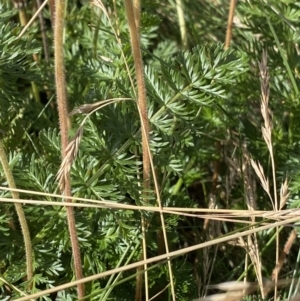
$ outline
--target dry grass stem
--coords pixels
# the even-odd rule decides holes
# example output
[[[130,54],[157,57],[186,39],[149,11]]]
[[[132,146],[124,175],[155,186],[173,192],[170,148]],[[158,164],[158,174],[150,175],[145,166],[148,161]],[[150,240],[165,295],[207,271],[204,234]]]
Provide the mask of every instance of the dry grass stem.
[[[70,207],[93,208],[102,208],[118,210],[136,210],[150,212],[155,212],[168,214],[172,214],[180,216],[184,216],[196,218],[200,218],[204,219],[208,217],[212,220],[232,222],[236,223],[253,224],[252,222],[248,221],[239,220],[231,219],[226,219],[222,217],[218,217],[215,215],[210,215],[188,214],[183,211],[193,210],[187,208],[163,207],[162,209],[158,207],[140,206],[116,203],[109,201],[105,201],[89,200],[81,198],[71,197],[69,198],[75,200],[79,201],[88,202],[91,204],[75,203],[69,203],[49,201],[18,199],[0,198],[0,202],[7,203],[19,203],[49,206],[63,206]],[[288,214],[284,214],[287,212],[280,212],[281,216],[277,216],[277,218],[269,218],[268,215],[270,213],[266,213],[267,219],[278,220],[288,220],[300,215],[300,208],[292,211],[288,210]],[[272,221],[267,222],[260,222],[260,224],[265,225],[272,224]],[[250,212],[244,216],[248,218],[252,216],[252,212]],[[233,215],[237,215],[239,210],[234,210]]]
[[[125,56],[122,49],[122,43],[117,31],[113,26],[108,11],[101,0],[90,1],[102,11],[108,20],[118,42],[130,79],[133,92],[136,96],[141,127],[138,132],[142,139],[142,154],[136,154],[143,156],[143,177],[140,182],[144,192],[140,197],[146,206],[124,204],[102,199],[98,200],[85,199],[71,196],[70,172],[73,164],[78,154],[86,120],[96,111],[109,105],[118,103],[125,100],[134,100],[130,98],[115,98],[82,105],[74,109],[69,115],[85,114],[72,140],[68,140],[66,84],[64,77],[64,68],[62,52],[62,44],[56,47],[55,64],[61,68],[56,67],[56,88],[62,90],[57,92],[59,106],[61,93],[65,104],[64,113],[60,113],[65,120],[59,123],[66,123],[61,130],[62,142],[62,162],[57,174],[57,179],[62,195],[36,192],[4,187],[0,187],[0,190],[7,190],[13,192],[13,198],[0,198],[0,203],[12,203],[21,208],[23,204],[31,204],[35,206],[64,206],[70,214],[75,207],[88,208],[104,208],[108,210],[140,210],[142,214],[142,260],[87,277],[82,276],[78,239],[70,233],[73,248],[72,255],[79,258],[77,264],[80,268],[76,275],[77,280],[29,295],[13,287],[23,296],[14,301],[35,300],[45,295],[78,286],[78,299],[84,298],[84,283],[95,281],[101,278],[135,269],[143,272],[137,273],[136,292],[135,301],[145,300],[150,301],[170,287],[172,299],[176,298],[171,265],[171,260],[185,254],[203,249],[202,267],[206,276],[210,273],[212,260],[208,251],[212,247],[218,248],[220,243],[227,243],[244,248],[247,253],[246,270],[250,258],[256,274],[257,282],[239,282],[233,281],[205,286],[209,289],[217,289],[226,292],[196,299],[193,301],[233,301],[240,300],[259,289],[263,299],[270,290],[275,289],[274,299],[277,300],[277,288],[288,285],[296,279],[278,280],[278,276],[297,236],[296,230],[292,230],[287,240],[282,253],[279,258],[279,226],[290,226],[299,221],[300,209],[281,210],[286,204],[289,197],[288,180],[284,181],[281,186],[278,200],[276,184],[276,175],[272,134],[273,127],[271,111],[269,107],[270,90],[269,85],[269,74],[267,66],[267,52],[263,53],[262,60],[259,65],[261,82],[261,101],[260,108],[264,123],[261,128],[263,137],[268,149],[272,166],[272,176],[265,171],[260,163],[251,159],[244,143],[242,151],[243,157],[240,165],[228,157],[227,165],[240,166],[232,173],[229,186],[233,186],[237,175],[242,176],[243,180],[245,198],[248,210],[235,210],[215,209],[215,202],[208,208],[189,208],[163,207],[160,195],[160,190],[151,153],[149,139],[150,127],[148,117],[139,29],[140,21],[140,0],[124,0],[130,29],[131,42],[136,74],[136,84],[132,80]],[[212,221],[217,225],[222,221],[238,223],[244,227],[237,233],[222,236],[220,229],[212,234],[210,227],[207,232],[210,240],[171,252],[169,250],[167,233],[165,226],[164,214],[197,218]],[[272,274],[272,281],[263,279],[262,274],[262,265],[257,237],[258,232],[264,231],[276,228],[276,265]],[[150,222],[144,218],[144,212],[159,214],[162,226],[162,236],[166,253],[148,258],[146,237]],[[167,264],[169,268],[170,283],[160,292],[150,299],[148,289],[148,268],[150,264]],[[267,211],[257,210],[255,181],[253,177],[253,170],[259,179],[273,206],[273,211]],[[234,13],[237,0],[231,0],[227,26],[225,49],[229,47],[231,41]],[[183,45],[187,45],[186,29],[185,24],[181,0],[176,0]],[[19,197],[19,192],[59,199],[59,201],[24,200]],[[56,31],[60,21],[63,28],[64,0],[56,0],[56,18],[62,20],[57,22]],[[45,0],[36,13],[20,33],[19,38],[23,35],[34,20],[48,2],[54,3],[55,1]],[[148,202],[152,184],[155,188],[156,206]],[[76,236],[75,219],[71,220],[68,213],[69,227]],[[145,298],[141,292],[140,285],[145,281]],[[289,300],[300,301],[300,293]],[[270,178],[273,182],[274,193],[270,189]],[[78,246],[77,252],[74,246],[74,238]],[[86,203],[73,203],[72,200],[80,201]],[[209,223],[204,222],[204,231]],[[60,35],[58,40],[62,40],[62,29]],[[138,165],[137,174],[142,171]],[[204,284],[209,283],[204,276]],[[61,201],[66,198],[66,202]]]
[[[261,73],[261,94],[262,92],[261,101],[261,113],[264,120],[264,126],[262,126],[262,131],[263,137],[266,143],[270,153],[272,152],[272,144],[271,137],[272,127],[272,123],[270,117],[268,106],[269,97],[269,93],[268,80],[269,80],[268,73],[265,60],[265,56],[263,56],[263,61],[260,65]]]
[[[117,203],[103,199],[99,200],[93,200],[76,197],[69,197],[70,200],[86,202],[91,204],[85,204],[75,203],[66,204],[63,202],[54,202],[35,200],[0,198],[0,201],[9,203],[16,202],[27,204],[42,205],[72,206],[102,208],[137,210],[143,210],[151,212],[159,212],[171,214],[180,214],[193,217],[206,218],[208,213],[210,219],[215,219],[227,221],[239,222],[243,222],[243,220],[237,220],[234,218],[240,218],[242,219],[252,217],[256,217],[265,218],[266,220],[287,220],[296,217],[300,215],[300,209],[288,209],[275,212],[273,211],[264,211],[258,210],[254,211],[250,210],[215,209],[199,208],[166,207],[158,208],[160,207],[146,206],[140,206]],[[14,189],[0,186],[0,190],[15,191],[26,194],[37,195],[54,198],[63,199],[66,197],[58,194],[47,193],[28,190]],[[192,214],[186,215],[187,212],[193,212]],[[245,223],[249,223],[249,221],[244,221]],[[198,213],[204,213],[202,215]]]
[[[259,65],[260,70],[261,86],[261,111],[264,121],[264,126],[262,126],[262,131],[263,137],[267,145],[269,152],[271,161],[273,182],[273,190],[274,188],[273,196],[274,202],[272,202],[274,210],[275,211],[279,210],[277,196],[277,189],[276,176],[275,161],[273,152],[272,137],[272,129],[273,127],[270,113],[268,103],[269,105],[269,74],[267,64],[267,53],[265,50],[262,55],[262,59]],[[276,266],[279,265],[279,230],[280,229],[276,228],[276,256],[275,263],[276,261]],[[278,273],[276,272],[274,276],[275,285],[274,294],[274,300],[278,299],[277,298],[277,287]],[[275,271],[279,270],[275,268]]]
[[[64,0],[60,0],[55,2],[55,15],[54,38],[54,55],[55,77],[57,100],[57,105],[59,118],[59,122],[61,141],[61,156],[63,161],[67,153],[67,148],[69,143],[68,132],[70,126],[68,118],[67,86],[65,73],[63,36],[65,21],[65,15],[66,3]],[[83,273],[79,243],[77,233],[75,217],[73,207],[66,207],[68,227],[71,244],[74,267],[74,271],[76,279],[83,279]],[[64,194],[66,202],[72,202],[69,198],[71,195],[71,181],[69,171],[64,176],[64,181],[61,193]],[[78,299],[84,298],[85,293],[84,284],[77,285]]]
[[[98,279],[117,273],[130,270],[136,268],[145,264],[150,264],[155,262],[159,262],[163,264],[167,258],[174,258],[202,248],[205,248],[217,244],[223,243],[228,241],[237,239],[239,237],[248,235],[262,231],[279,226],[299,221],[299,216],[295,217],[285,221],[276,222],[269,225],[264,226],[234,234],[219,238],[189,247],[174,251],[170,252],[169,254],[165,254],[149,258],[145,262],[144,260],[113,269],[102,273],[93,275],[88,277],[65,284],[30,295],[27,297],[22,297],[13,301],[23,301],[42,296],[58,291],[73,287],[77,285],[82,283],[86,283]],[[284,285],[284,283],[290,283],[294,279],[288,280],[278,281],[278,286]]]
[[[269,109],[269,76],[267,64],[267,53],[268,52],[264,51],[262,56],[262,60],[259,66],[260,70],[261,86],[261,111],[264,121],[264,126],[262,127],[262,131],[263,137],[267,145],[270,154],[272,167],[272,171],[274,188],[274,209],[278,211],[277,196],[276,180],[275,169],[275,164],[273,152],[272,139],[272,127],[271,115]]]
[[[22,30],[19,35],[18,38],[21,38],[24,34],[28,28],[29,28],[36,18],[40,13],[45,6],[47,4],[48,0],[45,0],[42,4],[37,10],[35,13],[26,25]]]
[[[133,4],[131,0],[124,0],[126,15],[129,28],[131,49],[133,56],[136,79],[137,101],[137,106],[140,118],[142,133],[142,152],[143,168],[143,188],[145,196],[147,195],[150,188],[150,178],[151,174],[150,165],[150,161],[148,149],[149,141],[149,123],[147,110],[146,93],[142,55],[140,44],[140,31],[138,26],[140,18],[140,10],[136,10],[139,6],[138,4],[134,10]],[[148,222],[142,215],[142,244],[143,248],[142,252],[142,256],[146,261],[147,255],[146,231],[148,227]],[[137,273],[136,284],[136,288],[135,301],[141,301],[143,298],[141,293],[141,289],[143,281],[143,273]],[[147,265],[145,263],[144,268],[145,272],[144,276],[145,280],[145,297],[146,301],[149,301],[149,291]],[[143,198],[144,202],[148,202],[147,198]],[[137,272],[142,268],[138,267]]]
[[[275,280],[278,276],[286,258],[286,257],[289,253],[293,243],[295,240],[297,236],[297,234],[296,230],[292,230],[284,247],[284,249],[280,257],[276,266],[273,271],[272,276],[272,280]]]
[[[207,286],[210,289],[218,289],[223,291],[227,291],[227,293],[221,294],[216,294],[201,298],[195,299],[193,301],[225,301],[242,300],[246,296],[256,291],[260,285],[258,283],[250,282],[241,282],[229,281],[231,282],[226,282],[214,285]],[[270,291],[275,287],[283,287],[288,285],[294,280],[292,279],[285,280],[287,279],[278,280],[277,284],[274,282],[264,278],[263,285],[263,289],[266,295]]]
[[[114,98],[112,99],[102,100],[95,103],[89,104],[84,104],[72,110],[69,114],[69,116],[72,116],[78,114],[87,114],[93,112],[106,106],[107,105],[114,103],[115,103],[126,100],[133,100],[130,98]]]
[[[244,291],[233,291],[233,292],[218,294],[216,294],[208,296],[201,298],[194,299],[193,301],[237,301],[242,299],[245,295],[243,292]]]
[[[167,289],[169,289],[167,288],[171,285],[169,284],[167,285],[165,285],[167,286],[155,295],[150,298],[149,301],[152,301],[153,300],[161,294]]]
[[[244,142],[242,145],[242,150],[243,154],[242,159],[242,165],[244,184],[244,188],[246,199],[247,206],[250,211],[254,211],[257,207],[256,200],[256,193],[254,189],[256,186],[256,182],[253,175],[253,172],[250,166],[250,159],[249,161],[250,156],[247,149],[247,144]],[[260,291],[263,299],[264,297],[264,293],[262,273],[262,266],[260,254],[259,247],[256,234],[250,235],[247,238],[247,242],[245,250],[246,250],[250,258],[254,268],[259,285]],[[253,227],[255,227],[255,217],[252,215],[251,220]],[[262,168],[259,169],[262,170]]]
[[[230,2],[230,6],[228,15],[227,26],[226,34],[225,47],[225,51],[230,45],[230,44],[232,36],[232,31],[234,15],[236,5],[236,1],[238,0],[231,0]]]
[[[262,296],[264,299],[265,294],[264,283],[263,285],[262,271],[261,273],[262,268],[261,259],[259,254],[259,250],[256,235],[256,233],[252,233],[254,234],[248,236],[247,239],[247,244],[245,241],[243,237],[239,237],[236,243],[236,245],[237,245],[244,248],[249,256],[253,265],[258,281],[258,285]],[[239,284],[244,284],[244,281]]]
[[[300,301],[300,294],[297,294],[288,301]]]

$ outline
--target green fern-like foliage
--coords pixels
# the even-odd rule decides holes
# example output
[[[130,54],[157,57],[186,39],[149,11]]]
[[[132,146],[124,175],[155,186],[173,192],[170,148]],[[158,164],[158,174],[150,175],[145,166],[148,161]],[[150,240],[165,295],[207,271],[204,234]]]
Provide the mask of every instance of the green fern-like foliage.
[[[245,143],[254,158],[261,162],[268,176],[270,171],[267,148],[261,136],[259,62],[263,48],[268,50],[270,77],[270,105],[273,115],[273,137],[277,170],[277,180],[281,181],[288,174],[291,178],[292,192],[289,204],[292,208],[299,205],[299,122],[297,116],[299,112],[298,42],[300,1],[263,1],[239,2],[236,9],[238,21],[233,31],[232,47],[224,51],[228,1],[188,1],[183,1],[188,32],[189,50],[181,50],[176,11],[171,2],[163,6],[152,1],[143,1],[141,28],[150,131],[150,146],[158,180],[163,205],[173,207],[208,207],[212,193],[219,207],[246,209],[243,176],[239,175],[232,187],[228,187],[226,180],[232,173],[228,158],[240,167],[242,155],[241,145]],[[73,196],[95,200],[103,199],[113,202],[142,205],[141,197],[144,193],[141,188],[142,164],[140,121],[131,80],[134,79],[133,61],[124,9],[122,1],[116,1],[118,19],[108,10],[121,43],[117,42],[109,21],[99,9],[84,2],[69,3],[66,15],[65,44],[65,63],[69,106],[71,110],[83,104],[90,104],[109,99],[127,98],[97,110],[85,121],[79,151],[71,169]],[[58,193],[56,175],[60,165],[60,142],[54,92],[53,55],[49,46],[50,62],[46,62],[41,34],[34,28],[18,39],[21,28],[17,23],[17,12],[7,0],[0,8],[0,138],[4,141],[18,188],[49,193]],[[141,213],[137,211],[77,208],[75,214],[85,277],[140,260],[141,246]],[[32,238],[35,274],[31,289],[35,292],[72,281],[74,276],[65,209],[60,206],[40,206],[24,206]],[[191,300],[204,293],[206,283],[237,279],[243,272],[245,258],[243,251],[232,246],[226,246],[228,252],[211,248],[176,258],[172,261],[177,300]],[[5,281],[26,291],[24,249],[22,235],[18,225],[13,229],[8,227],[10,219],[16,220],[13,206],[1,204],[0,213],[0,271]],[[86,294],[90,300],[132,300],[135,292],[135,270],[86,284]],[[165,220],[170,249],[174,250],[214,238],[204,231],[202,220],[166,215]],[[151,296],[163,291],[156,300],[168,300],[170,295],[168,271],[165,263],[149,266],[149,290]],[[147,235],[147,257],[158,255],[159,246],[158,233],[161,229],[159,215],[143,213],[149,224]],[[76,300],[76,289],[68,289],[47,297],[42,300]],[[275,249],[269,246],[262,255],[266,277],[272,273],[273,261],[269,256]],[[257,185],[257,206],[268,211],[272,207],[261,188]],[[47,7],[43,12],[46,39],[51,40],[50,12]],[[0,297],[18,298],[19,292],[0,284]],[[71,116],[72,127],[71,138],[86,116],[80,113]],[[240,225],[222,223],[219,236],[239,229]],[[42,197],[29,192],[21,197],[38,200],[62,201],[50,196]],[[32,81],[40,88],[41,103],[35,103],[31,89]],[[156,195],[151,189],[147,194],[149,205],[156,205]],[[217,187],[213,181],[214,165],[220,163]],[[267,245],[267,234],[258,237],[260,245]],[[0,168],[0,186],[8,185]],[[32,55],[39,52],[39,61],[34,63]],[[1,190],[0,197],[10,197],[9,193]],[[33,4],[28,4],[27,13],[32,14]],[[108,0],[106,6],[112,9],[114,5]],[[222,196],[223,189],[230,195]]]

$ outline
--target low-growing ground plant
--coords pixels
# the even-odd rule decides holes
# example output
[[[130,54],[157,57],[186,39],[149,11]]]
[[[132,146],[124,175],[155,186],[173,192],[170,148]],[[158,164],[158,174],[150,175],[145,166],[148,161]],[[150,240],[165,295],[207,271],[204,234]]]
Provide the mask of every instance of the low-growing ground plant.
[[[227,1],[221,0],[125,1],[5,0],[0,3],[0,284],[0,300],[219,300],[223,301],[249,299],[299,300],[298,289],[299,265],[298,234],[300,174],[299,139],[299,73],[300,1],[275,0]]]

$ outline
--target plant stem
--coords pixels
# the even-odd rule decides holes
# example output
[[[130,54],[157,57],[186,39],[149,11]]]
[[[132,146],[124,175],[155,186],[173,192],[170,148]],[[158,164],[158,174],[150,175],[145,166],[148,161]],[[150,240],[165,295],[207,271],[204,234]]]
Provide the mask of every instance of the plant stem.
[[[147,111],[146,94],[142,57],[139,38],[140,10],[140,4],[138,0],[134,0],[134,7],[131,0],[124,0],[129,28],[133,55],[136,74],[138,97],[138,108],[141,120],[142,138],[143,167],[143,181],[144,195],[148,189],[149,191],[150,183],[150,160],[148,151],[149,123]],[[139,272],[141,268],[138,268],[135,300],[138,301],[142,300],[141,291],[143,274]],[[148,226],[144,218],[142,216],[143,245],[143,252],[142,257],[147,260],[145,234]],[[147,265],[144,266],[145,272],[145,284],[146,300],[149,300],[148,292]],[[145,199],[146,203],[147,199]]]
[[[56,1],[55,14],[54,41],[55,70],[55,74],[57,98],[57,102],[60,125],[62,160],[66,157],[66,150],[68,143],[68,113],[67,98],[64,66],[63,51],[63,38],[64,22],[65,0]],[[74,208],[67,206],[66,210],[67,212],[68,225],[74,260],[75,274],[77,281],[83,278],[79,244],[76,230],[76,226],[74,214]],[[66,198],[65,202],[73,202],[66,197],[71,196],[70,175],[68,171],[65,178],[65,185],[62,192]],[[77,284],[78,298],[80,299],[84,297],[84,284]]]
[[[176,0],[176,5],[178,20],[180,31],[181,36],[182,44],[183,49],[185,50],[188,48],[187,31],[185,19],[182,0]]]
[[[232,28],[235,9],[237,0],[231,0],[230,3],[230,7],[228,15],[227,27],[226,36],[225,47],[225,51],[230,45],[230,44],[232,36]]]
[[[33,97],[37,104],[41,102],[40,99],[39,90],[35,82],[31,82]],[[26,15],[25,8],[21,8],[20,10],[19,8],[19,17],[21,25],[21,26],[25,27],[27,24],[27,20]],[[33,58],[35,62],[38,62],[38,56],[37,54],[33,54]]]
[[[19,220],[23,235],[26,257],[27,280],[30,281],[33,276],[33,255],[30,234],[26,218],[21,204],[15,203],[16,210]],[[0,139],[0,161],[2,165],[6,179],[7,179],[8,185],[11,189],[16,189],[15,181],[14,180],[4,148],[2,141]],[[11,191],[12,195],[14,199],[19,199],[19,193],[15,191]]]

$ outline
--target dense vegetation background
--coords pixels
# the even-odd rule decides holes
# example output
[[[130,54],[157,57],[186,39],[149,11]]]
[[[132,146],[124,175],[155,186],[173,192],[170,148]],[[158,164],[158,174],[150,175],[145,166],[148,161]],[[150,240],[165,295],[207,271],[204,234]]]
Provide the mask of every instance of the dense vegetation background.
[[[181,213],[163,215],[169,250],[173,251],[199,244],[199,250],[172,257],[172,275],[165,261],[157,261],[148,266],[148,282],[143,280],[150,296],[157,300],[174,300],[173,286],[177,300],[192,300],[208,294],[207,285],[236,280],[256,281],[259,275],[275,281],[274,269],[280,261],[279,278],[294,279],[293,285],[279,291],[277,296],[282,299],[292,296],[296,291],[299,260],[299,244],[296,238],[293,246],[286,253],[286,242],[293,232],[298,237],[298,229],[293,223],[280,227],[272,227],[274,220],[258,212],[255,219],[246,214],[242,220],[237,210],[279,211],[299,207],[300,171],[300,127],[299,84],[300,0],[260,0],[238,1],[234,13],[231,44],[224,46],[228,22],[229,0],[141,1],[141,45],[145,74],[151,149],[159,191],[155,190],[152,178],[149,190],[143,191],[141,183],[142,169],[141,124],[136,102],[135,75],[127,18],[123,1],[103,1],[104,11],[96,2],[69,0],[65,11],[64,54],[69,111],[78,108],[70,117],[70,137],[78,136],[77,129],[82,129],[80,145],[71,169],[72,196],[136,206],[157,206],[158,191],[162,206],[171,207],[194,208],[189,217]],[[49,194],[61,194],[56,178],[61,162],[60,134],[55,91],[52,0],[43,8],[41,13],[20,37],[21,31],[36,11],[41,1],[2,1],[0,5],[0,137],[17,188],[25,190],[20,195],[31,238],[33,254],[33,279],[27,279],[24,239],[14,204],[6,202],[4,198],[11,199],[11,192],[7,189],[9,181],[2,165],[0,169],[0,300],[15,300],[23,295],[37,292],[75,280],[66,209],[62,206],[42,205],[47,201],[61,202],[60,197]],[[147,259],[165,253],[161,220],[157,212],[136,210],[132,206],[118,210],[99,204],[98,208],[74,208],[84,276],[94,275],[141,260],[142,243],[146,241]],[[85,286],[86,300],[136,300],[136,268],[88,282]],[[267,112],[272,133],[269,145],[263,137],[261,127],[267,119],[261,115],[262,83],[269,86],[270,97]],[[76,287],[41,296],[40,300],[78,300]],[[234,209],[216,220],[216,216],[197,212],[197,208]],[[269,182],[265,187],[263,180],[251,166],[250,158],[260,163]],[[267,53],[267,67],[262,63],[261,68],[269,71],[269,81],[265,82],[259,67],[263,53]],[[243,231],[268,224],[270,228],[248,236],[242,236]],[[235,238],[219,244],[217,238],[237,234]],[[287,178],[290,195],[279,190]],[[36,200],[37,204],[25,204],[25,200]],[[210,246],[202,247],[205,241],[213,242]],[[146,223],[145,237],[141,232]],[[49,193],[44,196],[33,192]],[[148,299],[146,292],[141,299]]]

